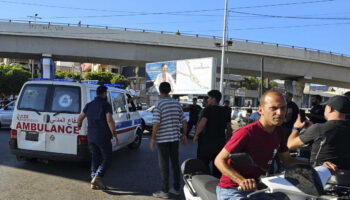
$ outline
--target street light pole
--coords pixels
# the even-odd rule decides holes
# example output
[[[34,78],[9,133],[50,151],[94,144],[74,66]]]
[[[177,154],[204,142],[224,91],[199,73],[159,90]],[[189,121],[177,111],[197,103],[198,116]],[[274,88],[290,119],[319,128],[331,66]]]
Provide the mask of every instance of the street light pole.
[[[225,0],[225,4],[224,19],[223,33],[222,42],[222,51],[221,62],[221,66],[220,83],[220,91],[224,97],[223,81],[224,75],[224,66],[225,50],[225,43],[226,31],[226,27],[227,7],[228,0]],[[223,101],[223,97],[222,100],[220,101]]]
[[[26,16],[29,18],[34,18],[34,24],[36,24],[36,20],[38,19],[42,19],[40,16],[39,18],[37,13],[36,12],[34,16]]]

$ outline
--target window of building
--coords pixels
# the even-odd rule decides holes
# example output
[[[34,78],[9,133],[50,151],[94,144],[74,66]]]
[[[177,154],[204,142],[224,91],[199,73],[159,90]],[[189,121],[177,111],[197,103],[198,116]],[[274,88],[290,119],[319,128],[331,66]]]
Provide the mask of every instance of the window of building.
[[[113,73],[118,74],[119,72],[120,71],[116,68],[112,68],[111,71]]]

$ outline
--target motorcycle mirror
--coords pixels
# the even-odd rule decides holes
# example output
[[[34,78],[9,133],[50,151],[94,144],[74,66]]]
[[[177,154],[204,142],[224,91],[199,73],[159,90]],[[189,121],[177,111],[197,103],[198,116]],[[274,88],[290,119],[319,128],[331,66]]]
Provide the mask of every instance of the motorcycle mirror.
[[[255,162],[252,159],[247,153],[233,153],[235,154],[230,154],[230,156],[229,156],[231,160],[234,164],[240,165],[244,165],[257,166]]]

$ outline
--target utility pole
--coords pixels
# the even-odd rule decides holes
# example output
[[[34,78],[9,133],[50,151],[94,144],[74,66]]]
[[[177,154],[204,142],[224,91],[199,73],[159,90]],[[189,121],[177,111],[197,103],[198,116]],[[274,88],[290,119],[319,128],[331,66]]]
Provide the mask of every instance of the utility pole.
[[[261,72],[260,70],[261,75],[260,90],[260,94],[259,99],[260,99],[264,92],[263,90],[264,90],[263,84],[264,76],[263,78],[264,70],[264,57],[262,57],[261,60]]]
[[[222,49],[221,66],[220,83],[220,91],[222,94],[222,95],[224,98],[223,78],[224,80],[224,66],[225,50],[225,43],[226,31],[226,27],[227,21],[226,23],[227,12],[227,8],[228,0],[225,0],[225,4],[224,19],[223,33],[222,42]],[[223,100],[223,98],[222,97],[221,103]]]
[[[37,13],[36,12],[34,16],[26,16],[29,18],[33,18],[34,20],[34,24],[36,24],[36,20],[38,19],[42,19],[40,16],[39,18]]]
[[[29,59],[29,63],[31,64],[29,64],[31,67],[31,77],[33,81],[34,79],[34,60],[33,59]]]

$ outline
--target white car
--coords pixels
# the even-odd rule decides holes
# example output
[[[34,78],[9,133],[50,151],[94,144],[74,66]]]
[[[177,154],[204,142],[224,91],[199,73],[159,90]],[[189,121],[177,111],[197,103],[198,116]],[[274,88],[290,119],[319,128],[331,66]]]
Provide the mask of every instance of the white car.
[[[15,101],[13,101],[7,104],[7,105],[0,109],[0,128],[4,127],[8,127],[10,126],[12,121],[12,117],[15,105]]]
[[[152,128],[153,109],[156,107],[154,105],[152,106],[146,110],[142,111],[138,111],[142,121],[141,123],[142,127],[143,130],[147,130],[147,131],[151,132]],[[184,112],[185,117],[188,123],[189,119],[189,112]]]
[[[155,106],[152,106],[146,110],[138,111],[139,114],[141,118],[141,121],[142,129],[145,130],[151,131],[152,127],[152,123],[153,113],[152,113]]]

